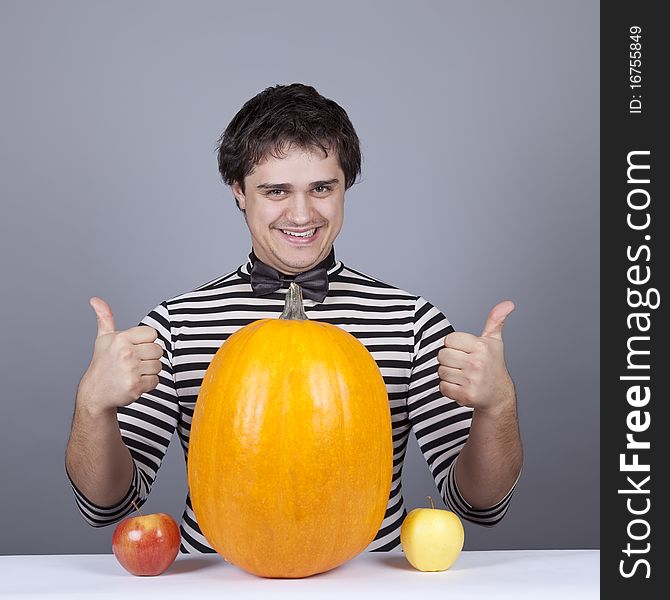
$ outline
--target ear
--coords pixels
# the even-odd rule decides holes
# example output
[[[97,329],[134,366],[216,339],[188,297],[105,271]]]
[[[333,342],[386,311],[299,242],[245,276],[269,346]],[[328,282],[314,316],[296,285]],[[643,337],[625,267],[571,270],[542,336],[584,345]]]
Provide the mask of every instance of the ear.
[[[244,193],[238,181],[234,181],[231,186],[237,205],[240,210],[245,211],[246,205],[245,207],[246,199]]]

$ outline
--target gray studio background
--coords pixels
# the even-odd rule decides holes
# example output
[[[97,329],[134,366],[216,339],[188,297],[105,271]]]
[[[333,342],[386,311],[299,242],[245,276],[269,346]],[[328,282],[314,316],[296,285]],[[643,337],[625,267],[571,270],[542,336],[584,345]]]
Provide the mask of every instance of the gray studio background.
[[[466,524],[466,549],[595,548],[599,546],[599,12],[598,1],[321,2],[297,1],[238,3],[218,1],[5,1],[0,2],[0,177],[2,209],[0,220],[2,435],[0,439],[0,554],[110,553],[113,527],[97,530],[86,525],[78,513],[63,468],[76,387],[90,359],[97,325],[87,299],[96,294],[111,303],[120,330],[133,326],[155,305],[236,268],[250,251],[248,231],[217,171],[214,143],[245,100],[273,83],[307,82],[345,107],[363,143],[363,179],[346,194],[345,225],[335,245],[337,255],[348,265],[427,298],[444,311],[458,329],[479,334],[489,309],[504,298],[518,305],[505,326],[506,357],[517,388],[526,464],[507,518],[492,530]],[[179,521],[186,494],[186,470],[175,435],[144,512],[169,512]],[[439,496],[413,436],[404,468],[403,483],[408,511]]]

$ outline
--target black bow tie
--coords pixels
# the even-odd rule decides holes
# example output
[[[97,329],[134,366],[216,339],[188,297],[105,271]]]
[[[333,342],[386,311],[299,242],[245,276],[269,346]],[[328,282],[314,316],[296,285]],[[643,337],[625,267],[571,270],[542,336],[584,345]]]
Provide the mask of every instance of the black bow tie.
[[[318,266],[313,269],[299,274],[294,277],[282,274],[275,269],[256,259],[253,264],[250,275],[252,289],[255,295],[260,296],[271,293],[294,281],[300,286],[303,296],[314,300],[321,303],[328,293],[328,272],[325,266]]]

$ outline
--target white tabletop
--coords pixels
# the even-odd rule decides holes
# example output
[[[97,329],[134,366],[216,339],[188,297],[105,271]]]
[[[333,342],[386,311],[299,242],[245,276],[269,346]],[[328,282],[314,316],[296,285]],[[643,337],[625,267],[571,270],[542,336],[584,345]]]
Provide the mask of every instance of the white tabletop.
[[[301,598],[320,599],[365,597],[372,600],[407,599],[409,594],[419,599],[444,598],[451,600],[595,599],[599,597],[599,550],[517,550],[512,551],[464,551],[449,570],[441,572],[419,572],[409,564],[401,551],[383,553],[367,552],[331,571],[301,579],[271,579],[255,577],[227,563],[217,555],[197,555],[179,554],[175,562],[163,574],[153,577],[136,577],[126,572],[112,555],[44,555],[0,556],[0,598],[96,598],[178,600],[221,598]]]

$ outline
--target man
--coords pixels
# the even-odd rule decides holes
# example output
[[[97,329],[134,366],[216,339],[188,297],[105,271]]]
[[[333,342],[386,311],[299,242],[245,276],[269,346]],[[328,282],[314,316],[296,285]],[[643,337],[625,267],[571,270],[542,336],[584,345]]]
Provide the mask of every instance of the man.
[[[522,452],[518,429],[514,387],[503,360],[502,323],[515,306],[507,300],[490,311],[481,336],[455,331],[444,315],[427,301],[344,265],[335,255],[333,243],[343,225],[345,192],[360,173],[361,158],[358,138],[344,110],[309,86],[295,84],[268,88],[247,102],[230,123],[219,142],[219,169],[225,183],[230,185],[251,234],[252,251],[247,262],[231,272],[156,306],[137,327],[117,332],[110,307],[99,297],[89,300],[97,315],[98,331],[91,363],[79,384],[65,466],[82,516],[94,527],[115,523],[146,500],[175,429],[187,458],[190,424],[204,372],[218,348],[237,329],[257,319],[280,316],[289,282],[295,278],[302,286],[307,317],[335,324],[355,335],[368,349],[381,369],[387,388],[393,425],[394,461],[393,480],[385,518],[368,551],[384,551],[400,547],[399,531],[406,512],[401,491],[402,466],[409,434],[412,429],[444,501],[463,518],[484,525],[494,525],[504,516],[521,470]],[[182,553],[215,552],[201,533],[188,496],[181,523]]]

